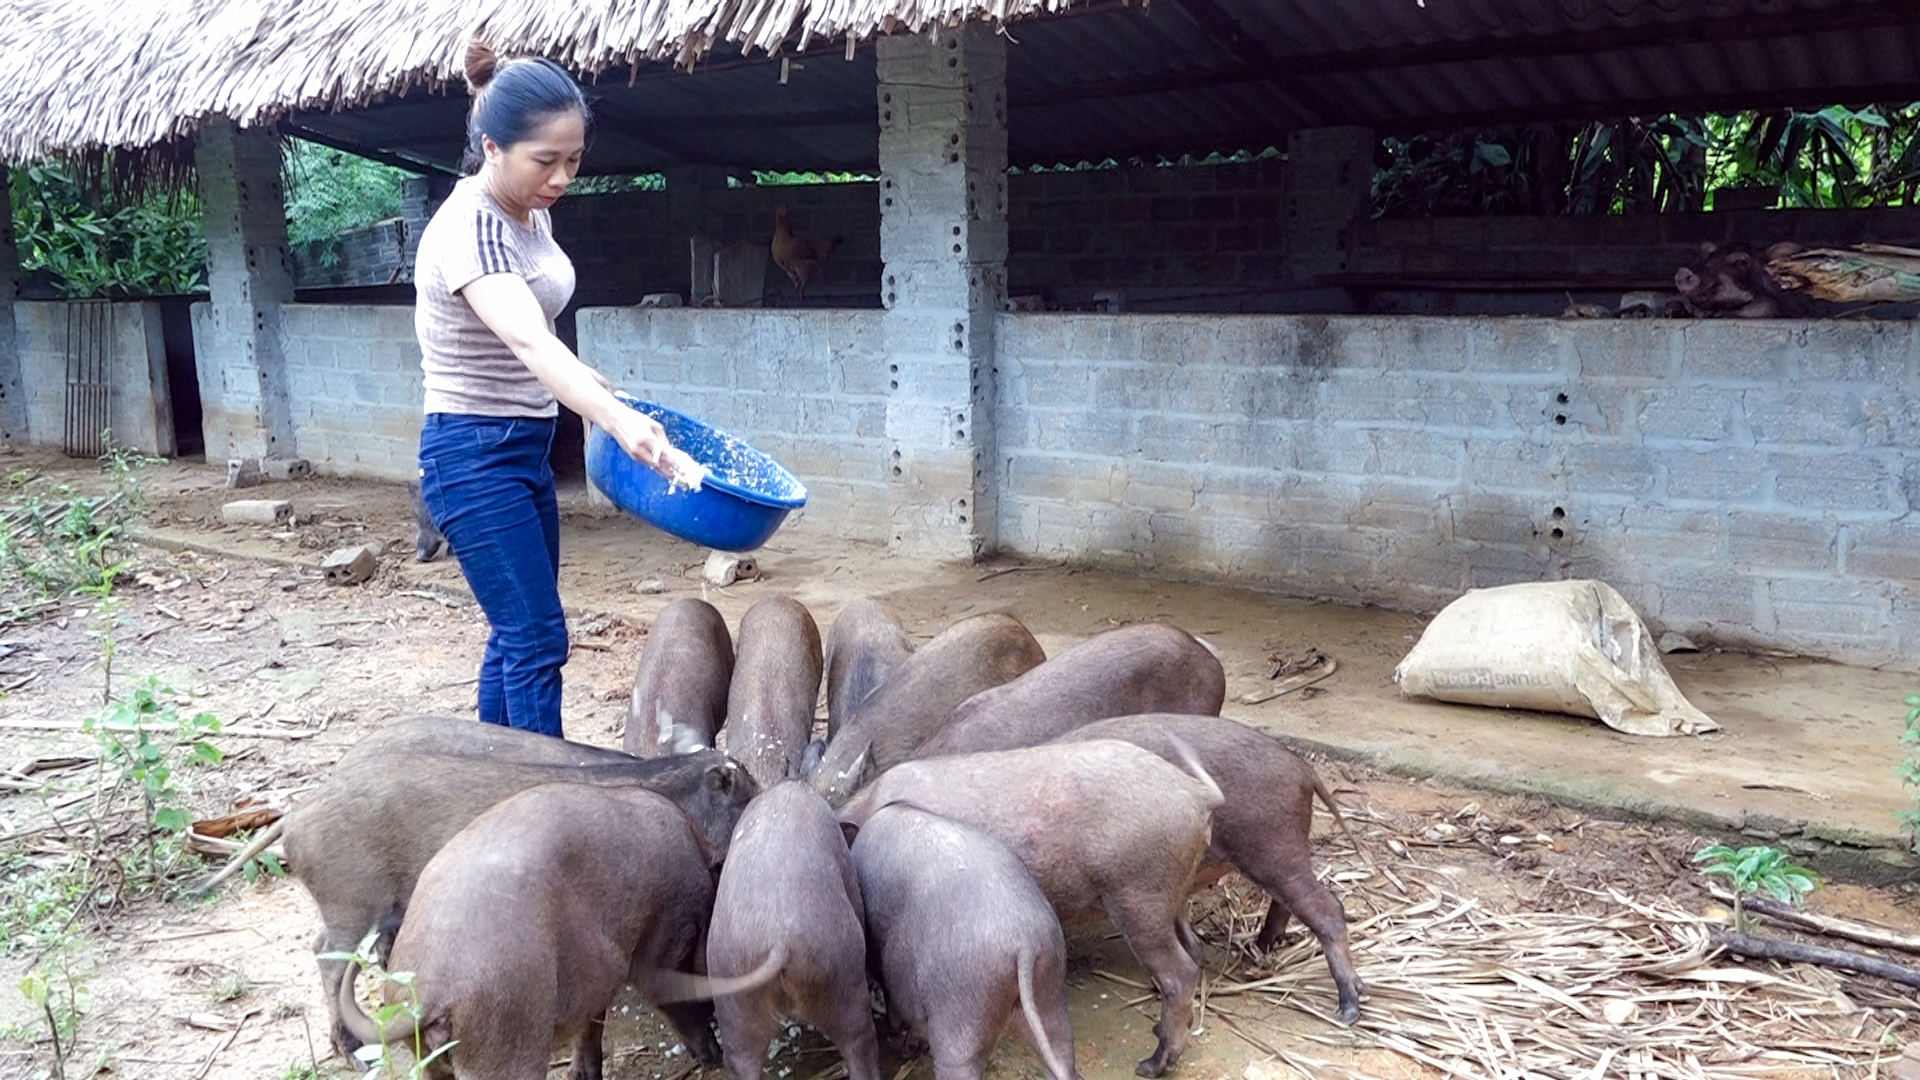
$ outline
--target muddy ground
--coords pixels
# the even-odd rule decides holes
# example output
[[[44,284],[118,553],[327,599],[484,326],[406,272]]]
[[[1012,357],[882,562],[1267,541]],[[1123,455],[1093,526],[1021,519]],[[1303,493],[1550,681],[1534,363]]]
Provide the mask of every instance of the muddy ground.
[[[221,766],[185,771],[191,808],[206,818],[246,805],[284,806],[327,776],[329,766],[363,733],[411,714],[473,716],[473,677],[486,628],[450,563],[412,564],[410,511],[398,486],[317,480],[248,492],[295,501],[295,522],[274,528],[221,526],[222,474],[203,465],[170,465],[152,472],[135,568],[123,577],[114,662],[115,693],[152,674],[231,726],[284,736],[217,739],[229,754]],[[707,595],[734,624],[754,600],[780,592],[803,600],[823,627],[850,597],[882,596],[921,641],[965,613],[1007,607],[1027,622],[1050,652],[1115,624],[1160,617],[1202,632],[1223,651],[1230,677],[1228,714],[1297,736],[1303,728],[1364,728],[1393,696],[1375,674],[1408,648],[1423,620],[1061,567],[925,567],[793,526],[759,555],[763,579],[715,590],[698,579],[702,551],[588,510],[578,492],[568,498],[562,593],[574,614],[575,650],[566,670],[565,715],[570,738],[618,746],[628,690],[652,613],[674,596]],[[328,1050],[309,944],[318,924],[299,885],[271,880],[232,886],[211,900],[113,887],[73,922],[86,943],[71,956],[91,995],[65,1073],[171,1078],[273,1078],[350,1073]],[[1393,776],[1357,760],[1318,762],[1373,858],[1428,867],[1488,911],[1578,910],[1608,888],[1701,910],[1711,903],[1688,859],[1712,837],[1594,807]],[[0,630],[0,768],[90,749],[90,736],[21,726],[77,721],[103,693],[98,609],[72,602],[55,615]],[[49,1076],[53,1047],[14,984],[39,959],[23,886],[34,869],[62,863],[79,843],[46,831],[40,794],[0,791],[9,876],[0,880],[13,938],[0,946],[0,1077]],[[1443,1075],[1358,1038],[1340,1042],[1339,1029],[1301,1010],[1247,998],[1221,1024],[1206,1024],[1174,1075],[1197,1080],[1237,1078],[1282,1046],[1313,1046],[1313,1055],[1383,1077]],[[1155,1005],[1126,984],[1144,977],[1121,944],[1097,927],[1075,931],[1072,1004],[1081,1072],[1091,1080],[1120,1080],[1151,1047]],[[1257,900],[1234,878],[1195,902],[1214,980],[1271,970],[1247,945]],[[608,1077],[623,1080],[681,1078],[687,1059],[638,1003],[627,998],[609,1037]],[[1833,881],[1813,895],[1811,909],[1920,934],[1920,896],[1911,882],[1875,887]],[[1314,648],[1338,657],[1343,671],[1308,691],[1254,707],[1236,702],[1265,685],[1273,666]],[[1892,1046],[1912,1038],[1914,1019],[1891,984],[1848,977],[1849,994]],[[330,587],[314,567],[339,543],[370,541],[391,547],[378,576],[361,586]],[[813,1078],[836,1060],[812,1035],[799,1035],[770,1066],[774,1077]],[[0,471],[32,470],[86,488],[102,478],[48,458],[15,456]],[[1333,987],[1316,952],[1305,949],[1309,1006],[1330,1014]],[[1035,1075],[1032,1055],[1010,1034],[995,1060],[994,1075]],[[1860,672],[1836,716],[1897,685],[1898,678]],[[50,775],[57,791],[85,791],[98,773],[85,765]],[[1324,816],[1315,827],[1329,861],[1353,855]],[[1803,799],[1813,780],[1786,791],[1733,788],[1738,800]],[[1587,756],[1614,739],[1583,730],[1567,756]],[[1709,673],[1750,663],[1721,654],[1697,661]],[[1798,692],[1833,676],[1826,666],[1792,683]],[[906,1076],[931,1080],[924,1060]]]

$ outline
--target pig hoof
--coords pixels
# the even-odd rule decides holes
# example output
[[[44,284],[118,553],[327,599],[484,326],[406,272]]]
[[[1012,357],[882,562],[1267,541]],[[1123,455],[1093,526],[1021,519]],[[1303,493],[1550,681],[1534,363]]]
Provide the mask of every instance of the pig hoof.
[[[1360,1010],[1357,1002],[1341,1002],[1336,1015],[1336,1019],[1341,1025],[1350,1027],[1357,1022]]]
[[[1163,1055],[1157,1050],[1154,1055],[1138,1063],[1135,1070],[1137,1076],[1149,1078],[1157,1078],[1163,1076],[1170,1064],[1163,1059]]]

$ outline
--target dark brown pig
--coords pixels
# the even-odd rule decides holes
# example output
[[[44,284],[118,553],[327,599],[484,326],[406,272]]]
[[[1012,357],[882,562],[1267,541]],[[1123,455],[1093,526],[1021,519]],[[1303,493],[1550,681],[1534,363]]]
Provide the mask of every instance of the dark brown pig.
[[[292,872],[312,894],[324,926],[314,946],[317,954],[351,950],[369,930],[379,926],[385,938],[399,925],[422,869],[450,838],[492,806],[537,785],[560,782],[600,787],[644,787],[674,801],[696,821],[713,849],[723,855],[739,813],[759,789],[750,776],[718,750],[671,757],[595,766],[545,765],[417,753],[357,757],[339,766],[319,790],[297,804],[284,819],[285,849]],[[339,962],[322,960],[319,967],[329,1003],[345,970]],[[333,1035],[337,1048],[348,1054],[357,1044],[335,1017]]]
[[[850,1080],[879,1080],[878,1050],[867,985],[862,899],[846,843],[831,807],[806,785],[791,781],[771,788],[754,800],[739,820],[720,879],[707,944],[707,971],[715,977],[743,976],[769,963],[778,971],[770,982],[753,991],[724,997],[714,1003],[729,1080],[758,1080],[782,1013],[793,1016],[831,1038],[845,1061]]]
[[[1724,245],[1702,242],[1697,261],[1676,271],[1675,285],[1689,314],[1704,317],[1729,317],[1766,318],[1805,315],[1806,307],[1803,297],[1780,286],[1767,270],[1767,260],[1798,249],[1790,243],[1773,245],[1764,258],[1743,242],[1735,241]]]
[[[809,741],[822,674],[821,642],[815,622],[804,606],[787,597],[772,597],[756,603],[741,620],[734,668],[727,697],[726,750],[765,788],[799,776],[801,758]]]
[[[727,714],[727,693],[734,665],[733,644],[720,612],[704,601],[686,598],[670,602],[653,621],[634,681],[623,742],[626,752],[639,757],[656,757],[712,747]]]
[[[433,754],[456,757],[481,758],[522,764],[583,766],[633,763],[637,758],[620,750],[586,744],[534,732],[470,720],[442,717],[419,717],[395,722],[359,738],[335,766],[336,772],[363,760],[376,760],[399,754]]]
[[[1162,1000],[1155,1052],[1135,1068],[1140,1076],[1159,1077],[1183,1051],[1192,1019],[1192,999],[1199,980],[1201,947],[1185,918],[1186,901],[1208,845],[1210,813],[1221,801],[1220,791],[1203,773],[1199,780],[1129,742],[1100,740],[910,761],[887,771],[853,797],[840,812],[840,821],[860,827],[883,806],[906,803],[982,830],[1009,847],[1032,874],[1063,924],[1106,913],[1153,978]]]
[[[850,601],[836,616],[831,628],[825,654],[828,739],[832,738],[847,721],[852,710],[860,705],[899,665],[912,655],[911,643],[899,622],[880,603],[868,597]]]
[[[889,1019],[924,1034],[935,1062],[936,1080],[978,1080],[1010,1016],[1018,1013],[1023,1033],[1053,1080],[1077,1080],[1065,982],[1066,948],[1060,923],[1032,875],[1007,847],[983,832],[913,807],[895,804],[873,812],[852,843],[852,857],[865,903],[870,965],[883,982]]]
[[[1262,951],[1271,948],[1284,933],[1290,914],[1298,915],[1320,942],[1338,990],[1338,1020],[1349,1025],[1356,1020],[1365,990],[1351,960],[1343,908],[1316,876],[1311,862],[1309,836],[1316,793],[1344,828],[1339,812],[1312,767],[1273,738],[1238,722],[1213,716],[1146,715],[1109,719],[1085,726],[1061,736],[1061,745],[1080,740],[1120,739],[1177,762],[1176,738],[1190,748],[1224,793],[1225,801],[1216,811],[1208,859],[1212,873],[1202,871],[1202,881],[1215,880],[1230,865],[1270,895],[1270,909],[1257,944]]]
[[[466,1080],[521,1080],[544,1075],[555,1042],[573,1043],[573,1080],[596,1080],[601,1074],[604,1012],[619,989],[630,982],[665,1014],[698,1062],[714,1063],[720,1054],[709,1024],[713,1008],[684,998],[731,988],[682,975],[696,968],[714,894],[713,855],[693,821],[669,800],[645,789],[552,783],[522,792],[482,813],[448,842],[425,868],[392,950],[388,969],[413,973],[411,989],[387,985],[387,999],[417,1001],[419,1020],[381,1029],[361,1009],[346,979],[335,999],[347,1030],[364,1042],[415,1040],[428,1052],[453,1044],[434,1071]]]
[[[1100,719],[1153,712],[1217,714],[1225,698],[1226,677],[1220,661],[1206,646],[1185,631],[1166,624],[1143,622],[1098,634],[1056,655],[1011,682],[979,692],[958,705],[943,727],[912,754],[916,758],[1017,748],[1042,744],[1065,732]]]
[[[860,705],[828,745],[818,767],[808,776],[815,789],[837,807],[870,778],[909,758],[914,750],[943,725],[954,707],[976,693],[1019,677],[1045,661],[1045,653],[1018,619],[1004,613],[986,613],[957,621],[898,666]]]

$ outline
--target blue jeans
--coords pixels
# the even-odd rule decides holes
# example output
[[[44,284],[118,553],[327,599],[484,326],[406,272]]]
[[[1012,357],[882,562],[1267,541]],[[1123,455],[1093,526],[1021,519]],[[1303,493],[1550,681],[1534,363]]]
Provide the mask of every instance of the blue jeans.
[[[465,577],[491,626],[479,675],[478,706],[480,721],[561,737],[562,667],[568,658],[569,638],[558,591],[559,546],[557,502],[549,455],[557,422],[551,418],[518,418],[436,413],[426,416],[420,446],[421,492],[434,523],[450,542]]]

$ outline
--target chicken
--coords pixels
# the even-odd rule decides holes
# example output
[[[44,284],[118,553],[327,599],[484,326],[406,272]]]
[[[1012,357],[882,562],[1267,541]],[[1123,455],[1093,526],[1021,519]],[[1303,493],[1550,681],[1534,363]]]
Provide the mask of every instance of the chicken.
[[[829,241],[820,241],[794,235],[791,228],[788,209],[782,205],[776,209],[776,223],[771,245],[772,260],[789,278],[795,286],[799,297],[803,297],[805,288],[818,272],[821,266],[843,242],[843,238],[837,237]]]

